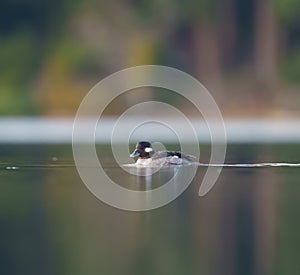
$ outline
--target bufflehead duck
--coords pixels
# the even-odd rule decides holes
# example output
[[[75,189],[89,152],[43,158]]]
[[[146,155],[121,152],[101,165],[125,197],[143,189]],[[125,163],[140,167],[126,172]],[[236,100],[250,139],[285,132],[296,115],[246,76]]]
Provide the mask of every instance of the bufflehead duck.
[[[141,141],[136,144],[136,149],[129,156],[133,158],[138,157],[136,164],[138,166],[155,166],[170,165],[174,165],[187,164],[196,163],[197,161],[196,157],[189,155],[176,151],[159,151],[155,152],[152,147],[151,143],[146,141]]]

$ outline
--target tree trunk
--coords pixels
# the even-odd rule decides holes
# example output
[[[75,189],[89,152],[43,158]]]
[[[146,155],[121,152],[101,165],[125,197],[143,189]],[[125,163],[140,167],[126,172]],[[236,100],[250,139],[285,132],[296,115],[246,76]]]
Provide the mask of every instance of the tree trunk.
[[[278,32],[276,19],[273,5],[271,0],[255,0],[254,23],[254,67],[256,76],[258,81],[265,87],[270,90],[273,90],[276,86],[277,69],[278,57]]]
[[[222,75],[221,70],[221,66],[219,46],[218,35],[215,25],[206,18],[203,17],[194,24],[193,34],[194,46],[194,58],[196,74],[210,92],[214,96],[217,101],[221,100]]]

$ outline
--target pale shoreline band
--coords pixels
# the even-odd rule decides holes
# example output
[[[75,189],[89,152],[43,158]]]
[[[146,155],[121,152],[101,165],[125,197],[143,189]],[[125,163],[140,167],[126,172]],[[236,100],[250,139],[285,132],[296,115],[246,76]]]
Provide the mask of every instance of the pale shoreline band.
[[[72,133],[74,118],[46,117],[2,117],[0,120],[0,143],[61,143],[66,144],[72,142]],[[239,119],[235,118],[225,118],[224,120],[228,143],[300,143],[300,117],[279,119],[271,118],[253,118],[252,117]],[[103,117],[97,129],[95,135],[96,143],[106,144],[111,142],[111,134],[118,117]],[[177,142],[175,134],[169,134],[156,129],[160,126],[153,123],[147,126],[143,133],[143,137],[147,136],[148,140],[154,140],[167,143]],[[209,130],[204,120],[192,118],[190,121],[196,132],[200,143],[210,143],[210,135]],[[135,118],[128,118],[128,126],[126,122],[119,126],[125,129],[134,122]],[[128,137],[119,136],[114,142],[128,143]],[[138,132],[135,138],[137,139],[142,138]],[[82,143],[85,143],[84,134],[82,136]],[[184,139],[187,143],[189,139],[187,135]]]

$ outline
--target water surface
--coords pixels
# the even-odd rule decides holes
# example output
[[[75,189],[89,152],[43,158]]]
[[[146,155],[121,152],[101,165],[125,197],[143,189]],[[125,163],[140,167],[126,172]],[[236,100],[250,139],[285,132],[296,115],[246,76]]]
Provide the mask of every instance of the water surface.
[[[300,267],[298,256],[300,252],[300,223],[299,219],[300,195],[300,167],[279,167],[273,166],[255,167],[241,167],[249,164],[266,163],[300,163],[300,145],[295,144],[285,145],[233,145],[228,147],[226,164],[243,164],[238,166],[224,167],[217,183],[205,197],[198,197],[198,190],[207,167],[199,166],[194,180],[185,192],[177,199],[164,207],[149,212],[131,212],[115,209],[101,202],[90,193],[82,182],[74,166],[70,145],[9,145],[1,144],[0,149],[0,256],[1,274],[178,274],[298,274]],[[150,178],[128,174],[115,163],[111,155],[110,147],[102,145],[97,148],[100,160],[107,174],[119,184],[133,190],[143,190],[160,186],[161,182],[169,178],[176,172],[173,168],[160,170]],[[209,146],[201,146],[201,163],[207,164],[209,160]],[[169,149],[177,149],[176,145],[168,145]]]

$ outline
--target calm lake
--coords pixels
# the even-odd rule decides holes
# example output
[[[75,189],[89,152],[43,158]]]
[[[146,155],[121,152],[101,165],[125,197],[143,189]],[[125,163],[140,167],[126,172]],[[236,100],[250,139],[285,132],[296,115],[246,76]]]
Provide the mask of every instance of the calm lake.
[[[124,275],[183,274],[299,274],[300,266],[299,256],[300,252],[300,167],[224,167],[217,182],[211,191],[203,197],[198,197],[198,191],[207,167],[198,167],[196,176],[185,192],[175,200],[163,207],[151,211],[141,212],[132,212],[116,209],[98,200],[86,187],[80,178],[74,165],[71,145],[12,145],[0,144],[0,258],[1,274],[64,274],[120,274]],[[226,163],[300,162],[300,144],[262,144],[228,145]],[[143,190],[160,186],[160,179],[171,178],[174,173],[173,168],[160,170],[152,177],[150,183],[145,177],[128,174],[115,163],[109,146],[99,145],[97,151],[101,162],[107,174],[122,186],[133,190]],[[200,145],[200,162],[209,163],[210,150],[209,146]],[[167,148],[173,150],[179,149],[174,145],[169,144]]]

